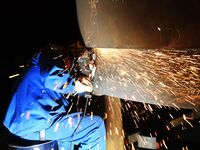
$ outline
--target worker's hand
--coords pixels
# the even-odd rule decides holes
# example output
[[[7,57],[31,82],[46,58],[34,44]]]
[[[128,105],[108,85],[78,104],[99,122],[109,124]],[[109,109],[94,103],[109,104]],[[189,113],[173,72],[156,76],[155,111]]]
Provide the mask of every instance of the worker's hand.
[[[75,83],[75,87],[74,91],[75,89],[75,94],[79,93],[88,92],[92,92],[93,88],[91,81],[87,78],[86,77],[82,77],[80,80],[76,80]]]

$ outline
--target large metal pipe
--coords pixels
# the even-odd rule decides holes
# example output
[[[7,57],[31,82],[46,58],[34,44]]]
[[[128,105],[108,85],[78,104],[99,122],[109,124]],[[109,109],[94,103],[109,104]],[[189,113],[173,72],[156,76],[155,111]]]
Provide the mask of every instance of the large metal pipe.
[[[77,11],[78,17],[78,21],[81,33],[86,46],[90,47],[107,48],[137,48],[166,47],[173,48],[200,47],[200,11],[199,13],[200,6],[200,2],[195,0],[186,1],[186,0],[179,1],[169,0],[155,0],[151,1],[147,0],[76,0]]]
[[[198,47],[200,42],[200,30],[197,25],[200,25],[200,15],[197,14],[198,10],[197,1],[192,0],[188,3],[184,1],[182,5],[174,1],[161,1],[157,0],[153,1],[143,0],[138,1],[136,0],[76,0],[79,27],[84,41],[87,47],[94,47],[98,57],[94,91],[102,95],[112,96],[124,99],[163,106],[170,106],[178,108],[189,108],[194,109],[200,106],[199,99],[200,75],[200,50],[191,47]],[[186,8],[191,11],[187,16],[183,10]],[[195,20],[189,18],[194,16]]]

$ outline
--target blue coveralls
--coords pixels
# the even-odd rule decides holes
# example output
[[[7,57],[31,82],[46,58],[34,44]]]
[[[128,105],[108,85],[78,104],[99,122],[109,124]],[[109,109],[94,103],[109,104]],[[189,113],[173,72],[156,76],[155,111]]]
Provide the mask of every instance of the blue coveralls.
[[[35,140],[39,140],[39,135],[40,131],[45,131],[45,140],[58,140],[60,150],[67,150],[71,147],[72,150],[74,148],[69,145],[77,144],[75,145],[81,144],[81,149],[88,150],[106,150],[106,138],[104,121],[98,116],[85,116],[73,137],[73,133],[76,128],[81,117],[82,117],[79,112],[66,115],[66,108],[70,105],[68,100],[62,96],[64,94],[74,91],[74,79],[70,77],[69,73],[65,69],[65,65],[63,60],[60,54],[51,50],[46,52],[39,52],[33,56],[31,61],[25,72],[21,76],[14,90],[11,98],[11,102],[9,106],[3,124],[8,128],[10,132],[25,139]],[[68,84],[64,89],[63,86],[68,80]]]

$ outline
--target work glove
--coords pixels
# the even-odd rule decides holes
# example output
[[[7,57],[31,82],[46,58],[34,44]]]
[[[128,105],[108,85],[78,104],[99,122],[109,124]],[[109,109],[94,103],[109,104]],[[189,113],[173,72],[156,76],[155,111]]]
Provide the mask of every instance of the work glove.
[[[75,94],[80,93],[88,92],[92,92],[93,88],[91,81],[87,78],[86,77],[82,77],[82,79],[80,80],[76,80],[75,83],[75,89],[74,87]]]

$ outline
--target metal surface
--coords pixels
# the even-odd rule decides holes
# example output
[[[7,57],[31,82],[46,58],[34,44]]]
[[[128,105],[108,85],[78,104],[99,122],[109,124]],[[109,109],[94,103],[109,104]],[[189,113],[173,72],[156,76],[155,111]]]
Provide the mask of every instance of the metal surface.
[[[184,0],[180,1],[168,0],[156,0],[152,1],[146,0],[76,0],[79,27],[83,38],[85,42],[86,46],[90,47],[107,48],[138,48],[166,47],[171,48],[178,47],[176,48],[200,47],[200,11],[199,13],[200,6],[200,2],[196,0],[189,0],[191,1]]]
[[[97,57],[98,64],[96,72],[94,93],[101,95],[107,95],[129,100],[145,103],[153,104],[161,106],[170,106],[178,108],[176,109],[185,108],[198,109],[200,105],[199,89],[200,59],[200,53],[198,48],[200,47],[200,23],[199,2],[194,0],[189,2],[185,1],[180,2],[168,0],[161,1],[157,0],[153,1],[143,0],[138,1],[136,0],[76,0],[79,27],[84,41],[87,47],[92,47],[96,48]]]

